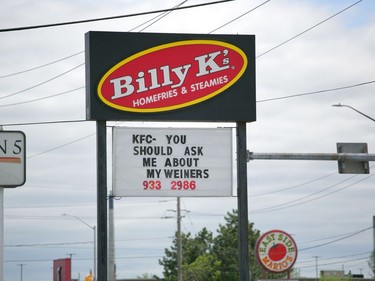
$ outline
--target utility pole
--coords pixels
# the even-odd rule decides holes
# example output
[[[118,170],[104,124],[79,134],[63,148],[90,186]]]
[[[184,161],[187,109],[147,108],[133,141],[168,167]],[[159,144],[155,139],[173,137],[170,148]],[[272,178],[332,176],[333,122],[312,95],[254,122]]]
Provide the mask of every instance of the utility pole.
[[[82,219],[80,217],[73,215],[65,213],[64,212],[63,216],[68,216],[72,217],[76,219],[93,230],[93,281],[96,281],[97,279],[96,275],[97,269],[96,271],[97,259],[97,255],[96,249],[97,245],[96,238],[96,225],[92,226]],[[74,254],[68,254],[72,260],[72,255],[76,255]]]
[[[27,265],[25,264],[19,264],[16,266],[20,266],[20,280],[23,281],[23,266]]]
[[[319,277],[318,272],[318,260],[319,256],[314,256],[315,260],[316,272],[316,279],[320,278]]]
[[[115,281],[116,279],[116,275],[115,254],[115,249],[114,218],[114,205],[112,191],[109,196],[108,203],[109,208],[108,213],[108,266],[108,281]]]
[[[183,277],[182,270],[182,261],[183,257],[182,248],[182,240],[181,221],[182,217],[181,214],[180,197],[177,197],[177,209],[175,210],[169,209],[166,211],[176,212],[177,222],[176,242],[177,250],[176,248],[177,268],[177,281],[182,281],[182,275]],[[171,217],[162,217],[165,218],[173,218]],[[185,212],[189,212],[190,211],[184,210]]]
[[[177,197],[177,281],[182,281],[182,252],[181,225],[181,212],[180,201],[180,197]]]
[[[371,269],[374,276],[375,276],[375,216],[373,216],[373,251],[371,256],[372,258],[372,267]]]

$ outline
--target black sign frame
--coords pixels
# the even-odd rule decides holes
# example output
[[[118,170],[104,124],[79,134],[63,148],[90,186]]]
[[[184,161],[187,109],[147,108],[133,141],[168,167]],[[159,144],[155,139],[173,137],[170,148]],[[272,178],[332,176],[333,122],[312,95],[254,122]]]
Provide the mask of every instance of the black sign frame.
[[[180,121],[189,122],[193,121],[206,122],[252,122],[256,120],[256,106],[255,67],[255,35],[215,35],[193,34],[151,33],[110,32],[91,31],[85,34],[86,74],[86,120],[116,121]],[[234,45],[243,51],[246,55],[248,63],[243,75],[232,85],[222,93],[212,98],[196,104],[177,109],[159,112],[131,112],[117,109],[109,106],[102,102],[98,96],[98,84],[105,73],[115,65],[127,58],[144,50],[158,46],[184,40],[214,40]]]

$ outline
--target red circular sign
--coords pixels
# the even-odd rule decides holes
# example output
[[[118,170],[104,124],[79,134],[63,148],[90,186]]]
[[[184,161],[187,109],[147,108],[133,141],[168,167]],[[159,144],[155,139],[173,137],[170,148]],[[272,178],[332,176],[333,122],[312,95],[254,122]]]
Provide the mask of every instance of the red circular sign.
[[[272,230],[263,234],[257,241],[255,250],[256,252],[256,257],[261,266],[266,270],[271,272],[278,273],[284,272],[292,268],[297,258],[297,246],[295,242],[291,236],[285,232],[280,230]]]

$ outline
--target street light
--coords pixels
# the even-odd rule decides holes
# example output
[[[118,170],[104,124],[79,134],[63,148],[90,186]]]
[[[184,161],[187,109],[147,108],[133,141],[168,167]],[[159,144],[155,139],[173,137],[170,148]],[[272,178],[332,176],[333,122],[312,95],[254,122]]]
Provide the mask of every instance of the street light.
[[[351,109],[362,115],[371,120],[375,122],[375,119],[367,115],[352,107],[348,105],[344,105],[339,103],[337,104],[335,104],[331,106],[338,107],[346,107]]]
[[[69,216],[74,218],[78,220],[93,230],[94,238],[94,257],[93,274],[93,281],[97,280],[96,279],[96,225],[92,226],[77,216],[76,216],[69,214],[64,213],[63,216]]]

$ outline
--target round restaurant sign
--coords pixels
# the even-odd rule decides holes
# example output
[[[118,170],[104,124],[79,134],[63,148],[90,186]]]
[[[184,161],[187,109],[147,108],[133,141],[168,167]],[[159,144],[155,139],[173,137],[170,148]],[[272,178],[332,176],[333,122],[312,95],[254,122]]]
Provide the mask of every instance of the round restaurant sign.
[[[263,234],[257,241],[255,250],[256,252],[256,257],[261,266],[266,270],[275,273],[279,273],[287,271],[292,268],[297,258],[297,247],[295,242],[291,236],[285,232],[280,230],[272,230]]]

